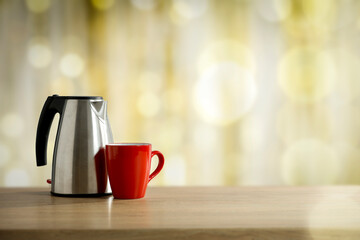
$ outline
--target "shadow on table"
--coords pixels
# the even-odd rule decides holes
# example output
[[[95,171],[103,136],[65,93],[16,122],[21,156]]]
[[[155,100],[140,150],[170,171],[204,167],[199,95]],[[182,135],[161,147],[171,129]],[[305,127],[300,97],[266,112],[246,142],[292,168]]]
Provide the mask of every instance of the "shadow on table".
[[[7,208],[35,207],[39,207],[49,205],[53,206],[54,205],[79,204],[93,203],[105,201],[110,198],[112,198],[112,195],[103,196],[99,197],[60,197],[51,195],[51,193],[47,191],[38,191],[32,192],[19,189],[18,191],[13,191],[4,193],[0,193],[0,209]]]

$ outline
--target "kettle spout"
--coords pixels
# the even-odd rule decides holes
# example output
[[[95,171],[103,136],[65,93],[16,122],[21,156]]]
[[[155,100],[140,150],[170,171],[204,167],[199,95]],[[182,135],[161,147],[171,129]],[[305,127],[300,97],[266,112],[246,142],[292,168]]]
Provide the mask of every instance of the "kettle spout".
[[[105,120],[107,115],[106,113],[107,111],[107,102],[105,101],[92,101],[91,103],[90,101],[91,108],[96,115],[101,119]]]

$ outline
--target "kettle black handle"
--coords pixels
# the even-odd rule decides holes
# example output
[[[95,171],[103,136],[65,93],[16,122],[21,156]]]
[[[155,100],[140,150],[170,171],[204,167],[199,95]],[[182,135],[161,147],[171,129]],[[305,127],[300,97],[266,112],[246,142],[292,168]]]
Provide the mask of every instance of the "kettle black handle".
[[[60,119],[59,123],[60,123],[63,111],[65,104],[66,99],[57,95],[53,95],[48,97],[42,109],[37,128],[36,143],[36,156],[37,166],[42,166],[47,164],[47,150],[48,138],[52,122],[56,113],[60,113]]]

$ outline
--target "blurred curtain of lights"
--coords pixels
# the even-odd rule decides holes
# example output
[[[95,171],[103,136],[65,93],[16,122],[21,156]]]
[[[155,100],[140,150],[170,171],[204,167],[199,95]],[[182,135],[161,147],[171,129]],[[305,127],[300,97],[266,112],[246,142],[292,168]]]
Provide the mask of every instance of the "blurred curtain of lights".
[[[152,185],[256,185],[275,184],[304,185],[331,184],[360,184],[360,152],[359,146],[360,128],[359,96],[360,92],[359,2],[354,0],[295,0],[232,0],[228,1],[206,0],[137,0],[127,1],[105,0],[25,0],[0,0],[0,186],[42,186],[51,173],[51,165],[40,168],[35,167],[34,143],[37,123],[42,106],[48,95],[102,95],[109,103],[108,112],[116,142],[150,142],[167,156],[163,173],[153,181]],[[48,155],[51,160],[56,128],[54,123],[51,132]]]

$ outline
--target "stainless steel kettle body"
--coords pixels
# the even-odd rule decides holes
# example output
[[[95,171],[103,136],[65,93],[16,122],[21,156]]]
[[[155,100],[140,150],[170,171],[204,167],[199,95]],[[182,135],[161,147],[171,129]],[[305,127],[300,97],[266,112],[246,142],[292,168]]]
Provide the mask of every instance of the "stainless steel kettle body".
[[[112,143],[113,139],[109,122],[107,115],[107,102],[101,97],[59,96],[55,95],[47,98],[41,113],[38,125],[36,141],[36,157],[38,166],[46,165],[47,161],[46,157],[48,136],[52,121],[56,113],[60,114],[59,124],[54,148],[53,159],[51,185],[51,192],[56,195],[67,195],[71,196],[78,195],[94,196],[107,194],[111,193],[105,162],[104,148],[106,143]]]

